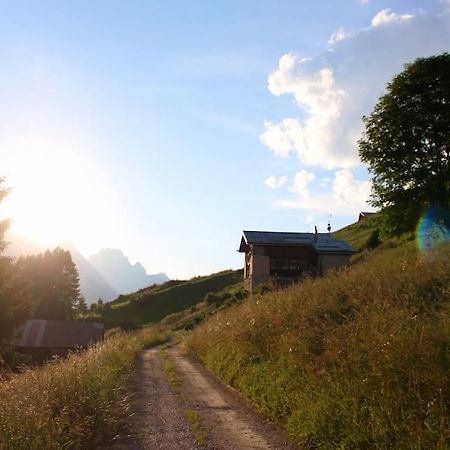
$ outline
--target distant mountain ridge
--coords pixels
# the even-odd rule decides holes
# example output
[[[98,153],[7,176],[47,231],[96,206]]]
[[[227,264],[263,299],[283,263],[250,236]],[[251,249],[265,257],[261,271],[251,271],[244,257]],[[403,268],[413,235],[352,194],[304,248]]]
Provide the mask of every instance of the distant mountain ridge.
[[[128,259],[121,250],[109,248],[103,249],[98,253],[89,257],[89,262],[96,271],[102,275],[115,290],[121,294],[131,293],[154,284],[160,284],[170,280],[166,273],[148,274],[140,262],[133,264]]]
[[[119,293],[92,265],[76,248],[71,245],[67,245],[63,247],[70,252],[78,271],[80,280],[80,291],[88,304],[95,303],[100,298],[107,301],[112,300],[118,297]]]
[[[122,251],[117,249],[105,249],[87,259],[70,243],[59,245],[70,252],[77,268],[80,280],[80,291],[88,304],[95,303],[100,298],[105,301],[112,301],[120,295],[132,292],[151,285],[163,283],[169,279],[166,274],[162,273],[151,275],[147,274],[145,268],[138,262],[132,265]],[[17,257],[46,252],[47,248],[30,240],[9,232],[7,236],[9,243],[5,252],[6,256]]]

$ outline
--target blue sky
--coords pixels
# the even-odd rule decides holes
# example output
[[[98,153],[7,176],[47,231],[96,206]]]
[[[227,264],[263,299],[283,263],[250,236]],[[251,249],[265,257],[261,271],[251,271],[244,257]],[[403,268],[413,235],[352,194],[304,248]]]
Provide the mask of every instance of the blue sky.
[[[330,214],[334,230],[355,220],[371,189],[366,168],[358,162],[356,144],[363,114],[369,114],[387,82],[411,60],[450,49],[450,4],[446,1],[305,1],[299,0],[211,1],[0,1],[0,159],[8,185],[14,188],[1,213],[12,217],[14,231],[52,245],[59,240],[70,240],[87,256],[105,247],[121,248],[133,261],[140,260],[149,272],[166,271],[170,277],[185,277],[243,265],[236,251],[242,229],[312,231],[315,224],[323,231]]]

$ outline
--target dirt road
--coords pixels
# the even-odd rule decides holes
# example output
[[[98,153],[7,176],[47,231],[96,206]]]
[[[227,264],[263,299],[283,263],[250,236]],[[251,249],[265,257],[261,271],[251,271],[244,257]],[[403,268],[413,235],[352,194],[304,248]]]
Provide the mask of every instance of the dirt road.
[[[285,433],[262,418],[235,391],[219,382],[216,377],[200,364],[184,356],[175,348],[167,351],[168,364],[157,349],[147,350],[142,353],[133,381],[135,391],[134,412],[130,436],[120,439],[113,448],[117,449],[150,449],[179,450],[204,449],[230,450],[273,449],[293,450],[296,448],[289,444]],[[167,364],[175,369],[176,378],[180,381],[177,394],[168,382]]]

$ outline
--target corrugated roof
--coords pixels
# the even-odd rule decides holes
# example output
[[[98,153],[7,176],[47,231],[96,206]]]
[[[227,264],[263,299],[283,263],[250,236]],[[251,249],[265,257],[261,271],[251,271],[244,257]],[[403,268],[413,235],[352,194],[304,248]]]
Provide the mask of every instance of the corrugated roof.
[[[16,346],[21,347],[58,348],[67,348],[84,347],[103,339],[104,326],[102,323],[86,321],[61,321],[32,319],[27,321],[24,327],[20,338]]]
[[[354,253],[356,252],[348,242],[335,239],[328,233],[317,233],[319,234],[300,232],[281,232],[259,231],[243,231],[239,252],[245,251],[245,245],[266,245],[289,246],[311,246],[319,253]]]

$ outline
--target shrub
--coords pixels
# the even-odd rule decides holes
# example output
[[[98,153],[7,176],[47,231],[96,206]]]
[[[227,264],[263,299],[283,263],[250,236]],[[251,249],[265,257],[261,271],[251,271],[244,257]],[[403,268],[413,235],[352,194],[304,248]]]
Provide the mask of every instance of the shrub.
[[[204,301],[207,305],[218,304],[222,302],[223,300],[221,296],[215,293],[210,292],[205,296]]]

